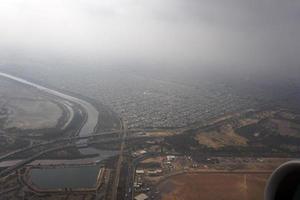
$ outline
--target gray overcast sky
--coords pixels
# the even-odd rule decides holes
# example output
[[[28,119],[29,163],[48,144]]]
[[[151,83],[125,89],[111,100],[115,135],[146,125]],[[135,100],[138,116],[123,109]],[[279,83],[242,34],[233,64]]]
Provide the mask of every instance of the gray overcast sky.
[[[107,64],[139,63],[143,65],[185,66],[189,65],[203,67],[208,65],[249,67],[254,66],[260,67],[267,66],[280,67],[285,66],[300,67],[300,0],[294,0],[157,0],[42,0],[0,0],[0,55],[2,59],[2,63],[18,57],[27,57],[35,59],[51,58],[57,56],[89,62]]]

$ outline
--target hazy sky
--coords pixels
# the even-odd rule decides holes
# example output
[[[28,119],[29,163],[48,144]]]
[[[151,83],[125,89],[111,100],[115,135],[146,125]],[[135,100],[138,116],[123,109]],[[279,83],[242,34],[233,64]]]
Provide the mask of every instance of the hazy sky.
[[[0,57],[2,63],[8,62],[12,59],[26,57],[33,59],[50,59],[58,56],[67,59],[76,59],[86,62],[97,63],[94,65],[109,64],[123,65],[136,63],[146,66],[158,65],[163,66],[195,66],[204,67],[210,65],[220,66],[259,67],[269,66],[274,67],[300,66],[300,0],[294,0],[156,0],[35,0],[0,0]]]

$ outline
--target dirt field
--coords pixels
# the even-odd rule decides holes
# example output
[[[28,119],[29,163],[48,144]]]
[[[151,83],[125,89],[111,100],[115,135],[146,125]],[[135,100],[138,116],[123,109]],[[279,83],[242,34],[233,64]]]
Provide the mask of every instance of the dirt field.
[[[212,148],[217,149],[226,146],[246,146],[247,144],[247,139],[235,133],[233,129],[230,125],[223,125],[225,126],[220,127],[220,129],[215,131],[201,132],[197,134],[195,138],[198,142],[200,144],[202,144]]]
[[[15,128],[20,129],[37,129],[50,128],[55,127],[60,117],[62,116],[63,112],[56,102],[50,98],[37,90],[33,88],[24,86],[13,81],[8,80],[0,77],[0,112],[0,119],[2,119],[2,128],[5,129]]]
[[[279,134],[283,135],[284,136],[300,137],[299,131],[300,127],[300,125],[289,121],[287,120],[285,120],[271,119],[270,122],[272,125],[278,128]]]
[[[172,177],[168,179],[161,183],[158,187],[159,191],[161,192],[162,200],[229,200],[263,200],[263,195],[264,189],[267,179],[269,175],[267,174],[206,174],[198,173],[196,174],[184,174]]]
[[[49,101],[28,99],[10,99],[6,105],[6,107],[10,112],[6,123],[4,127],[5,128],[31,129],[48,128],[55,127],[59,118],[60,118],[62,114],[62,110],[55,104]]]
[[[300,136],[299,129],[300,131],[300,126],[297,122],[298,115],[291,113],[287,111],[273,110],[275,111],[264,111],[252,113],[248,113],[248,115],[243,115],[243,116],[236,114],[225,118],[221,117],[220,119],[226,119],[224,120],[217,120],[218,124],[215,129],[206,131],[200,131],[196,134],[194,138],[199,144],[204,145],[210,148],[217,149],[228,146],[236,146],[243,147],[248,146],[248,140],[244,135],[240,135],[236,130],[242,127],[245,127],[251,125],[256,125],[261,128],[257,130],[256,134],[255,132],[251,133],[256,137],[258,137],[262,131],[260,130],[268,130],[268,133],[275,132],[283,136],[286,136],[299,138]]]

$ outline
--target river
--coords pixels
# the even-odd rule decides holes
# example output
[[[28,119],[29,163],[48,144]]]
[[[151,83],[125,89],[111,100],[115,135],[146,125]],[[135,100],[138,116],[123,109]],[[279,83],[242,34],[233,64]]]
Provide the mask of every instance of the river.
[[[10,79],[15,81],[35,88],[41,91],[45,92],[49,94],[54,95],[72,103],[73,102],[74,102],[81,105],[85,110],[87,115],[87,118],[85,123],[81,128],[79,132],[79,136],[88,136],[93,134],[94,130],[97,125],[98,122],[99,114],[98,110],[90,103],[81,99],[60,92],[34,83],[18,77],[8,74],[0,72],[0,76]],[[91,154],[100,154],[101,152],[100,150],[93,148],[87,147],[89,148],[80,148],[79,150],[82,154],[86,155]],[[80,139],[77,143],[78,145],[85,144],[87,143],[88,139]],[[102,157],[99,155],[99,156],[93,159],[98,160]],[[116,154],[112,153],[112,156]]]
[[[59,97],[66,100],[80,104],[85,110],[87,114],[87,119],[85,123],[82,127],[79,133],[79,136],[87,136],[91,135],[94,131],[95,127],[97,126],[99,114],[98,110],[91,104],[88,102],[78,98],[62,93],[46,87],[42,86],[36,84],[21,78],[4,73],[0,72],[0,76],[13,80],[18,82],[35,88],[39,90]],[[86,141],[87,140],[83,141],[86,142]]]

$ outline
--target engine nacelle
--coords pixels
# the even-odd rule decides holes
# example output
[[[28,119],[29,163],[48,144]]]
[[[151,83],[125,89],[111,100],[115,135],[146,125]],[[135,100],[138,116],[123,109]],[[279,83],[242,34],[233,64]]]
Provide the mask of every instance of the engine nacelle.
[[[300,160],[296,160],[294,161],[290,161],[286,163],[283,164],[273,172],[268,181],[265,190],[265,200],[300,200]]]

